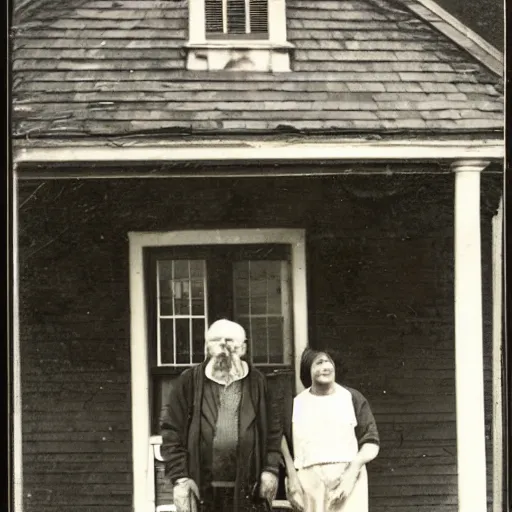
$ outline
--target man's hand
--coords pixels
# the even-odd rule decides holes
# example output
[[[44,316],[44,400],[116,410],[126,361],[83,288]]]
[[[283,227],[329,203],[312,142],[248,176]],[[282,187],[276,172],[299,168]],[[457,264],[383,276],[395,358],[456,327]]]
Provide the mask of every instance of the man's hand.
[[[350,465],[342,475],[339,483],[333,490],[331,494],[331,500],[330,500],[333,505],[338,506],[351,494],[357,481],[360,472],[360,468]]]
[[[266,499],[270,505],[275,498],[277,493],[278,482],[278,478],[274,473],[267,471],[263,471],[260,478],[260,497]]]
[[[304,501],[303,490],[297,475],[293,475],[285,478],[285,484],[286,496],[291,505],[293,509],[300,512],[304,510]]]
[[[177,512],[197,512],[197,500],[199,500],[199,490],[196,483],[191,478],[181,478],[183,479],[178,479],[173,489],[173,500]]]

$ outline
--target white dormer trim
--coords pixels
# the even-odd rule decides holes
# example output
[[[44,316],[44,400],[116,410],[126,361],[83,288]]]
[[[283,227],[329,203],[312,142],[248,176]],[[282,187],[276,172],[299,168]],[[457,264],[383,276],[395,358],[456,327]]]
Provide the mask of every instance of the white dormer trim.
[[[187,51],[187,70],[234,70],[285,72],[290,71],[290,50],[295,47],[287,41],[286,18],[286,9],[285,0],[268,0],[268,39],[215,39],[207,40],[206,35],[205,0],[189,0],[189,40],[185,47]]]
[[[205,4],[205,0],[191,0],[188,2],[189,8],[189,44],[198,43],[206,43],[206,27]]]

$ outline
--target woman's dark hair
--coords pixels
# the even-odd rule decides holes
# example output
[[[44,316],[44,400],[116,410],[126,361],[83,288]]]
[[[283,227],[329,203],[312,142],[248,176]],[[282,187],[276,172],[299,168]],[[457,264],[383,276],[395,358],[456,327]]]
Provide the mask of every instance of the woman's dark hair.
[[[311,368],[315,359],[321,354],[325,354],[331,361],[334,367],[336,366],[333,359],[329,353],[323,350],[314,350],[308,347],[304,351],[301,356],[300,369],[300,379],[305,388],[308,388],[312,386],[311,373]]]

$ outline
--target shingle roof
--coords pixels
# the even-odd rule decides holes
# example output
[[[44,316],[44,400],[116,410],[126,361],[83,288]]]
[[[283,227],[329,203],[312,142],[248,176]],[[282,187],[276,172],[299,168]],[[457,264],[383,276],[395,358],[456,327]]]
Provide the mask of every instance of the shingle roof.
[[[229,132],[252,132],[271,133],[275,131],[387,132],[400,130],[437,131],[501,131],[503,124],[503,98],[500,79],[458,46],[395,0],[287,0],[288,40],[295,45],[290,73],[186,71],[184,46],[187,36],[187,2],[183,0],[74,0],[75,6],[38,10],[30,21],[17,27],[13,55],[14,136],[117,135],[150,131]]]

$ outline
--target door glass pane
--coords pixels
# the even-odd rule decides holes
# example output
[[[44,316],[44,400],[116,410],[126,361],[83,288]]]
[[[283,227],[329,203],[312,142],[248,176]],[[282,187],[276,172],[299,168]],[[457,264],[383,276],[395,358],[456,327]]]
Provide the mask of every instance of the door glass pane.
[[[174,268],[173,279],[177,279],[176,280],[185,278],[186,279],[190,278],[189,277],[189,260],[175,260],[173,261],[174,265]]]
[[[173,324],[173,320],[161,319],[160,322],[160,356],[162,364],[174,364],[174,345]]]
[[[235,294],[240,297],[247,297],[249,292],[249,262],[236,262],[233,269],[234,273],[234,286]]]
[[[281,262],[270,262],[275,265],[268,266],[267,275],[267,306],[269,314],[273,314],[280,315],[282,308],[281,283],[282,279],[281,274]]]
[[[236,297],[236,311],[235,315],[239,318],[243,316],[249,316],[249,298],[246,298]]]
[[[185,364],[190,363],[191,356],[190,351],[190,336],[189,319],[180,319],[175,319],[176,331],[176,364]]]
[[[250,308],[250,315],[257,315],[266,314],[267,306],[267,266],[269,262],[263,261],[251,261],[249,264],[249,286]]]
[[[263,318],[251,318],[250,327],[251,334],[250,335],[250,339],[252,351],[252,359],[254,363],[267,363],[268,354],[267,345],[267,320],[264,316]]]
[[[235,302],[235,315],[247,315],[249,312],[249,262],[241,261],[243,262],[236,262],[233,267],[233,283]]]
[[[192,315],[197,315],[204,316],[205,307],[204,280],[193,280],[191,283],[191,291],[192,311]]]
[[[283,362],[283,321],[282,317],[268,317],[268,336],[269,358],[269,363],[278,364]]]
[[[172,262],[168,261],[161,261],[159,267],[158,294],[158,298],[160,305],[160,315],[165,316],[172,315]]]
[[[172,300],[173,299],[169,298],[168,299],[162,298],[160,302],[161,315],[164,316],[171,316],[172,314]]]
[[[180,280],[173,280],[173,294],[175,310],[175,315],[189,315],[190,288],[190,283],[188,279],[182,279]]]
[[[192,321],[192,348],[193,346],[192,361],[194,363],[201,363],[204,359],[205,353],[205,320],[201,319],[194,318]]]
[[[204,278],[204,261],[202,260],[189,260],[190,270],[190,277],[193,278],[198,278],[202,281]]]
[[[159,261],[158,264],[158,270],[159,278],[162,280],[167,281],[171,281],[173,277],[172,276],[172,270],[173,264],[172,266],[173,261]]]

